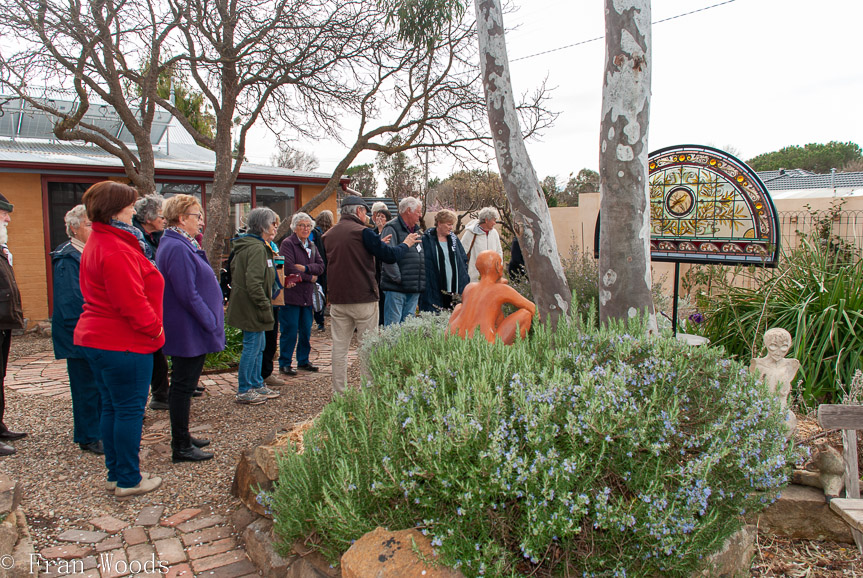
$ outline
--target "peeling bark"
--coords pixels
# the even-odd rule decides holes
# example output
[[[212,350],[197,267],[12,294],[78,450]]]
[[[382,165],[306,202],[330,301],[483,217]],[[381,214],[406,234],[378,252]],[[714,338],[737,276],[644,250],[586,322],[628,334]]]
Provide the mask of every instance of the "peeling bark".
[[[485,91],[489,122],[499,168],[505,191],[513,212],[513,220],[519,227],[519,240],[524,256],[533,294],[541,317],[556,324],[561,315],[566,315],[570,307],[571,293],[565,278],[554,235],[549,210],[526,148],[516,112],[507,57],[500,0],[475,0],[483,86]]]
[[[605,32],[606,50],[600,134],[600,188],[601,198],[599,280],[600,286],[600,318],[603,323],[610,319],[624,320],[640,315],[648,314],[650,331],[656,331],[656,320],[651,291],[650,246],[650,211],[648,181],[648,134],[651,85],[651,57],[650,0],[605,0],[606,28]]]

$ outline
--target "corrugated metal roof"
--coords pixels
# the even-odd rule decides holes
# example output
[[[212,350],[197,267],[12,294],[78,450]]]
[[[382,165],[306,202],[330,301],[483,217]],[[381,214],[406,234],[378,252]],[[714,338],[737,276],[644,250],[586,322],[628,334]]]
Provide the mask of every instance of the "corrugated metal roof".
[[[757,173],[769,191],[799,190],[820,189],[844,189],[863,188],[863,172],[837,172],[833,174],[818,174],[799,169],[791,169],[789,170],[765,171]]]
[[[94,145],[49,141],[0,139],[0,161],[41,165],[47,164],[66,165],[75,165],[84,167],[117,168],[122,171],[122,164],[119,159]],[[195,144],[179,143],[167,143],[159,150],[154,151],[155,169],[203,172],[213,172],[215,164],[215,154],[211,151]],[[278,167],[248,163],[243,163],[241,171],[243,175],[267,175],[283,177],[294,177],[298,179],[329,179],[330,173],[304,172]]]

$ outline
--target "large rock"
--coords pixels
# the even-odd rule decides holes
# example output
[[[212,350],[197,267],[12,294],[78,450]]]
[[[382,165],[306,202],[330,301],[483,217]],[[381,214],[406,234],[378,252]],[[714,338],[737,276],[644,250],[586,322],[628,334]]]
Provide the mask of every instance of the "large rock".
[[[269,480],[274,481],[278,478],[277,453],[284,452],[287,448],[283,445],[263,445],[255,448],[254,453],[256,463],[262,470]]]
[[[33,578],[34,574],[38,577],[38,572],[31,567],[31,562],[36,556],[35,550],[25,514],[20,510],[16,510],[14,513],[17,519],[18,531],[19,539],[12,553],[15,564],[13,568],[8,573],[9,578]]]
[[[0,518],[4,517],[19,507],[22,493],[21,484],[19,484],[4,474],[0,474]]]
[[[282,557],[274,550],[272,532],[272,521],[265,518],[260,518],[247,526],[243,533],[246,553],[262,575],[268,578],[279,578],[285,576],[291,561]]]
[[[306,549],[300,542],[296,543],[290,556],[285,558],[275,551],[271,520],[264,518],[258,518],[246,526],[243,535],[246,553],[262,575],[269,578],[334,578],[340,576],[339,570],[331,567],[320,553]]]
[[[0,556],[11,555],[14,548],[18,540],[18,525],[16,512],[9,513],[0,525]]]
[[[406,578],[411,577],[434,578],[464,578],[461,573],[440,565],[429,564],[423,560],[435,561],[437,557],[428,538],[414,529],[393,532],[380,527],[366,534],[354,543],[341,558],[342,578]],[[414,552],[414,543],[420,555]]]
[[[746,525],[728,538],[724,543],[721,549],[706,559],[701,571],[693,574],[693,578],[701,576],[710,577],[735,578],[742,578],[750,576],[750,569],[755,550],[755,539],[758,529],[752,525]]]
[[[822,491],[811,487],[791,485],[782,490],[780,498],[757,516],[753,523],[763,530],[797,539],[832,541],[846,543],[854,543],[850,529],[841,518],[831,511]]]
[[[259,488],[265,491],[272,491],[273,482],[260,467],[255,458],[255,450],[251,449],[242,453],[236,469],[232,487],[232,494],[240,499],[247,508],[262,516],[272,518],[272,514],[261,504],[257,500]]]

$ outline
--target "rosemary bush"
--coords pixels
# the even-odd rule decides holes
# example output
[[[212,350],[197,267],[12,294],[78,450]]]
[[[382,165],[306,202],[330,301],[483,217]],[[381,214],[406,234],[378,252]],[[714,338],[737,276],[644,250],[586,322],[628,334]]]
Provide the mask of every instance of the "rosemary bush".
[[[740,515],[773,501],[786,480],[793,451],[786,443],[778,404],[741,364],[722,358],[718,348],[690,348],[670,338],[648,338],[641,327],[597,329],[591,321],[562,320],[555,331],[536,323],[531,337],[509,347],[444,335],[446,316],[433,316],[391,328],[363,345],[373,377],[371,386],[338,396],[326,407],[304,438],[305,453],[286,452],[280,460],[280,477],[272,493],[259,498],[272,512],[282,554],[290,551],[294,540],[317,534],[316,545],[334,564],[353,541],[378,526],[399,529],[416,527],[429,536],[445,562],[470,576],[513,576],[569,570],[590,575],[687,575],[741,525]]]

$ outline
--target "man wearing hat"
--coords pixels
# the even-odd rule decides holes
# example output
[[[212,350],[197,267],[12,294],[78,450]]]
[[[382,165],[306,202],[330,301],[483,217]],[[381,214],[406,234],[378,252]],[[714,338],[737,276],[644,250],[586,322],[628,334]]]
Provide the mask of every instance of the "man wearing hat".
[[[345,390],[347,382],[347,356],[351,338],[355,329],[360,337],[367,331],[375,330],[378,323],[378,289],[375,277],[375,256],[385,263],[395,263],[413,246],[419,241],[419,236],[413,233],[406,236],[403,242],[395,247],[388,246],[389,236],[382,238],[372,229],[366,226],[368,207],[360,197],[348,196],[341,202],[339,222],[322,236],[327,257],[328,292],[332,332],[332,371],[334,391],[338,393]]]
[[[10,350],[12,329],[19,329],[24,327],[24,322],[20,294],[14,275],[12,267],[12,256],[7,247],[8,236],[7,227],[11,220],[11,213],[14,206],[0,193],[0,296],[8,296],[8,304],[0,307],[0,457],[16,453],[16,448],[4,442],[17,440],[26,437],[26,433],[9,431],[3,420],[5,409],[5,394],[3,382],[5,379],[7,363]]]

